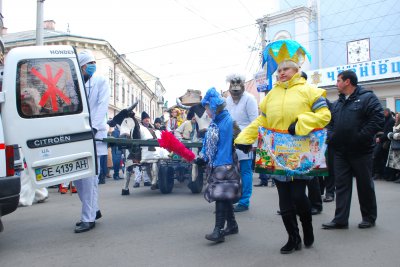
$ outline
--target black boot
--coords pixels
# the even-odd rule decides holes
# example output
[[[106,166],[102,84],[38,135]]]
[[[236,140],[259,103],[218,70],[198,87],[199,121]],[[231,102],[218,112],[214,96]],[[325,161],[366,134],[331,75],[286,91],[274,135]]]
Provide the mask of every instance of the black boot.
[[[301,248],[301,239],[299,234],[299,230],[297,224],[297,219],[295,214],[290,214],[286,215],[282,215],[282,219],[284,223],[286,229],[289,236],[287,243],[280,249],[281,254],[289,254],[295,251],[296,250],[300,250]]]
[[[212,233],[208,234],[204,237],[208,240],[216,242],[223,242],[225,241],[224,232],[223,227],[224,229],[225,220],[225,216],[224,203],[221,201],[216,201],[215,223],[215,227]]]
[[[100,174],[98,178],[99,180],[98,184],[105,184],[105,175],[104,174]]]
[[[237,234],[239,231],[238,225],[235,219],[234,210],[233,212],[233,207],[232,203],[228,202],[225,205],[225,210],[227,223],[227,227],[224,230],[224,234],[226,235]]]
[[[312,216],[310,211],[307,211],[309,212],[299,214],[300,220],[302,224],[303,232],[304,244],[306,247],[310,247],[314,243],[314,239],[312,221]]]

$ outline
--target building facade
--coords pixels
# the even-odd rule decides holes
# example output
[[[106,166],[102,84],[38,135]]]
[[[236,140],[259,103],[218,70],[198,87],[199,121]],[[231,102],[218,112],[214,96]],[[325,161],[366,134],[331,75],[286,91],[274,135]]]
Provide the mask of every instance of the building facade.
[[[396,26],[400,8],[396,0],[379,1],[369,0],[352,1],[338,0],[283,0],[279,2],[281,11],[266,15],[257,20],[263,42],[263,48],[270,42],[281,39],[292,39],[297,41],[307,49],[312,54],[312,61],[303,64],[302,69],[308,73],[309,82],[327,90],[329,100],[337,100],[336,77],[339,72],[348,69],[354,70],[357,74],[361,85],[374,91],[381,101],[382,105],[396,112],[400,112],[400,50],[398,44],[400,40],[399,30]]]
[[[146,111],[150,116],[152,121],[163,114],[165,89],[159,79],[155,76],[143,70],[128,60],[125,55],[119,54],[108,41],[101,39],[72,35],[68,33],[56,31],[54,21],[51,20],[44,23],[44,45],[70,45],[76,48],[78,53],[83,50],[88,49],[93,52],[96,59],[97,70],[97,74],[107,78],[109,82],[110,94],[110,99],[108,117],[111,118],[121,110],[130,106],[137,101],[139,102],[135,110],[136,115],[139,119],[142,111]],[[36,37],[36,31],[27,31],[15,33],[3,33],[6,54],[11,49],[15,47],[35,45]]]

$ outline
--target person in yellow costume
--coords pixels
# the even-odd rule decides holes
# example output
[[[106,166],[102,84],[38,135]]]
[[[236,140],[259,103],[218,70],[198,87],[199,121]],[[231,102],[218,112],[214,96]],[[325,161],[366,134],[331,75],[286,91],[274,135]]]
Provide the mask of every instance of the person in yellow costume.
[[[174,108],[170,110],[170,118],[166,123],[166,130],[174,133],[177,128],[183,123],[183,120],[181,114],[182,113],[180,109],[176,108]]]
[[[260,110],[260,115],[248,126],[244,129],[235,140],[236,147],[246,152],[257,139],[259,126],[282,131],[286,131],[293,135],[307,135],[313,130],[317,128],[324,128],[330,121],[331,115],[326,100],[326,91],[307,84],[305,79],[300,76],[299,57],[288,57],[277,63],[278,80],[268,94],[264,97],[259,106]],[[308,198],[306,194],[306,181],[312,177],[304,176],[283,176],[273,175],[278,190],[280,211],[284,225],[289,236],[288,241],[279,251],[283,254],[288,254],[301,249],[301,239],[297,222],[296,213],[299,215],[303,230],[305,247],[310,247],[314,241],[311,212],[311,206]]]

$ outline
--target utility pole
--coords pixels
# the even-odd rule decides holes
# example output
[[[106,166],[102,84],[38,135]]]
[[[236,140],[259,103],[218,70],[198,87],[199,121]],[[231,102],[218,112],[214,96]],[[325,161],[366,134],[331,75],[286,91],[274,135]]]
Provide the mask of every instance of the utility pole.
[[[36,45],[38,46],[43,45],[43,30],[44,32],[43,25],[43,4],[44,6],[43,2],[46,0],[37,0],[37,12],[36,31]]]
[[[263,53],[266,46],[266,30],[267,26],[263,19],[259,19],[258,18],[257,23],[259,27],[259,30],[261,38],[261,45],[260,60],[262,63],[263,59]],[[268,66],[264,65],[262,70],[266,72]],[[266,95],[266,93],[263,94]]]

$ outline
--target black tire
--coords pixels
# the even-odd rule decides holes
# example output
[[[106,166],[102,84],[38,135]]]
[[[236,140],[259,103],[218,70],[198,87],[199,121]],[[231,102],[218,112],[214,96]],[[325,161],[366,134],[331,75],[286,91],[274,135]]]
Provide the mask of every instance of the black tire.
[[[160,166],[159,172],[158,175],[158,185],[161,192],[161,193],[166,194],[167,194],[171,193],[174,185],[174,171],[172,167],[164,166]]]
[[[199,167],[198,166],[198,171],[196,179],[194,182],[190,182],[189,188],[193,194],[197,194],[202,192],[204,179],[204,173],[203,168]]]

